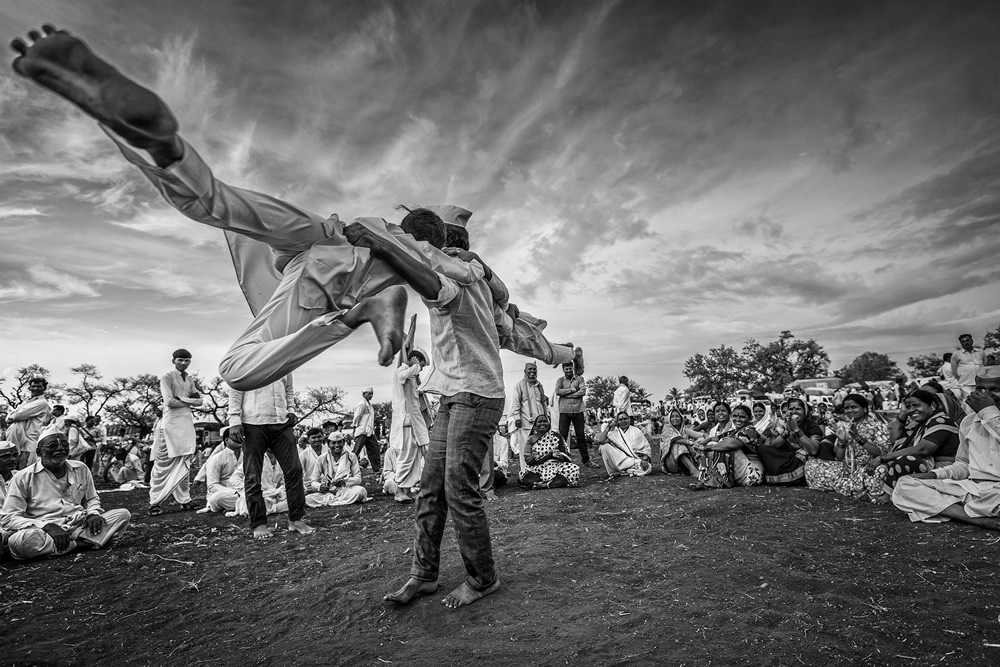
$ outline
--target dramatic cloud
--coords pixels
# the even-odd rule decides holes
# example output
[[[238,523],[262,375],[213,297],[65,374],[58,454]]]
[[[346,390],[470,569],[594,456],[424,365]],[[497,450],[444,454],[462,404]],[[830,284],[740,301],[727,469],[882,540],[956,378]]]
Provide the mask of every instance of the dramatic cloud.
[[[710,346],[774,337],[782,329],[819,338],[840,366],[866,348],[901,354],[950,348],[954,326],[979,331],[996,319],[1000,207],[1000,88],[991,64],[1000,61],[1000,10],[991,4],[739,2],[694,3],[561,1],[323,3],[185,3],[110,1],[99,8],[55,0],[48,3],[1,3],[0,17],[11,38],[55,17],[128,74],[156,91],[173,108],[188,142],[227,183],[272,195],[318,215],[381,216],[397,221],[397,202],[456,203],[472,209],[471,242],[512,289],[515,302],[547,320],[552,337],[586,344],[592,373],[632,375],[658,394],[687,383],[679,372],[685,358]],[[0,69],[0,225],[6,236],[0,286],[6,321],[4,366],[47,361],[52,352],[29,336],[33,319],[60,333],[58,359],[122,364],[113,352],[140,338],[148,355],[196,334],[206,374],[249,319],[219,230],[187,220],[168,206],[99,129],[72,106],[5,69]],[[364,330],[301,370],[298,384],[385,385],[388,373],[372,365],[374,339]],[[505,356],[511,382],[519,376],[520,360]],[[150,370],[137,352],[131,373]],[[93,355],[95,337],[112,351]]]

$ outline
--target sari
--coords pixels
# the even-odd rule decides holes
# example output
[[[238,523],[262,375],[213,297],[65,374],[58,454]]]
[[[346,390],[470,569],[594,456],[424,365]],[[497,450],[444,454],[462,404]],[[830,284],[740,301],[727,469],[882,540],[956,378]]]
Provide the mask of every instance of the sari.
[[[896,441],[890,449],[890,453],[913,447],[922,441],[927,440],[937,445],[937,451],[931,456],[906,455],[886,462],[887,471],[883,490],[890,495],[900,477],[907,475],[929,471],[954,463],[959,444],[958,427],[954,421],[945,415],[943,411],[939,410],[930,415],[926,420],[906,430],[903,436]]]
[[[808,488],[825,491],[832,491],[845,496],[859,499],[866,498],[874,503],[881,498],[887,470],[885,464],[869,470],[867,464],[873,457],[858,441],[867,440],[876,445],[883,454],[889,452],[890,440],[887,424],[870,411],[856,426],[853,433],[849,422],[838,423],[836,427],[836,441],[845,444],[844,460],[829,461],[811,457],[805,464],[805,477]]]

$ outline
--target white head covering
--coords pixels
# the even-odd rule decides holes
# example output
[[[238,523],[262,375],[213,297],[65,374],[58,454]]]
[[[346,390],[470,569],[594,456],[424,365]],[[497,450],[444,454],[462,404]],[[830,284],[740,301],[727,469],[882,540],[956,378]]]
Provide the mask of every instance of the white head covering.
[[[772,420],[772,413],[770,403],[764,403],[765,415],[754,425],[754,429],[758,434],[762,434],[771,426]]]
[[[12,451],[17,452],[18,448],[16,444],[8,441],[0,441],[0,452],[12,450]]]

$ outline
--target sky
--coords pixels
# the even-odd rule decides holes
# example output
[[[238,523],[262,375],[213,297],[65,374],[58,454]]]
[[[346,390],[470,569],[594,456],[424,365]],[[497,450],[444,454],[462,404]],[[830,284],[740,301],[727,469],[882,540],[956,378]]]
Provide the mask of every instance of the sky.
[[[553,342],[571,341],[587,350],[587,375],[629,375],[659,399],[673,387],[684,389],[683,360],[710,347],[776,339],[782,329],[821,343],[838,369],[866,350],[886,353],[903,368],[909,355],[952,350],[959,332],[981,335],[1000,324],[1000,67],[1000,6],[993,2],[687,2],[337,1],[268,2],[0,0],[6,42],[47,22],[70,31],[122,71],[155,91],[175,110],[183,135],[224,181],[275,196],[322,215],[399,217],[397,203],[451,203],[471,209],[471,244],[506,282],[518,307],[546,319]],[[0,70],[0,372],[38,362],[66,382],[73,366],[90,362],[108,377],[169,371],[171,351],[180,346],[193,351],[192,370],[212,378],[222,355],[250,320],[221,232],[188,220],[165,204],[92,121],[63,101],[3,66]],[[366,385],[387,401],[392,370],[378,367],[372,332],[361,330],[296,372],[296,385],[340,385],[352,404]],[[522,377],[523,359],[503,353],[508,390]],[[418,343],[429,344],[426,310],[412,297],[409,309],[418,313]],[[550,387],[560,372],[544,368],[539,377]]]

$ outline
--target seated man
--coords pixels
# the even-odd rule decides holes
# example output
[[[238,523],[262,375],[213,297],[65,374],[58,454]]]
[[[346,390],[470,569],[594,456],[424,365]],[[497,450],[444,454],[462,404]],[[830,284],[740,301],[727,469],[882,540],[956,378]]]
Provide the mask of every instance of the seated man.
[[[235,510],[238,500],[243,496],[242,483],[239,489],[234,488],[231,479],[237,470],[242,470],[242,443],[235,440],[230,436],[230,427],[223,428],[220,434],[223,439],[224,447],[213,454],[205,465],[207,490],[206,501],[206,508],[200,511],[224,512]]]
[[[992,530],[1000,530],[1000,425],[1000,366],[985,366],[976,373],[975,390],[965,400],[974,413],[965,416],[959,427],[960,444],[954,463],[931,471],[900,477],[892,493],[892,502],[914,522],[938,523],[952,519]]]
[[[265,504],[266,515],[282,513],[288,511],[288,504],[285,487],[284,474],[272,450],[266,450],[261,471],[261,489]],[[226,513],[226,516],[249,516],[249,510],[246,499],[245,494],[241,493],[234,510]],[[244,488],[244,473],[241,466],[234,473],[230,480],[231,487],[239,491]]]
[[[306,433],[304,447],[301,442],[299,454],[303,472],[303,484],[307,494],[316,490],[310,487],[310,480],[319,480],[320,457],[324,455],[327,450],[325,434],[321,428],[311,427]],[[337,434],[333,433],[331,437]]]
[[[143,478],[144,472],[143,466],[137,452],[137,448],[133,447],[128,449],[122,448],[115,453],[115,464],[112,463],[111,476],[117,484],[124,484],[130,482],[141,483]]]
[[[1,509],[7,495],[8,486],[13,476],[13,473],[17,468],[19,453],[17,445],[8,441],[4,441],[0,440],[0,507]],[[7,540],[7,534],[2,530],[0,530],[0,549],[6,546]]]
[[[651,446],[639,428],[631,424],[631,417],[626,411],[619,411],[614,427],[609,422],[595,439],[609,476],[624,474],[631,476],[647,476],[652,470],[651,459]]]
[[[307,491],[311,489],[317,491],[306,495],[307,506],[312,507],[344,505],[365,502],[368,498],[366,489],[362,485],[361,468],[357,457],[350,449],[345,447],[345,437],[341,434],[334,434],[329,450],[319,460],[318,474],[306,482]]]
[[[70,443],[64,434],[57,432],[41,437],[37,449],[38,461],[12,477],[0,516],[0,530],[8,534],[10,552],[15,559],[26,560],[48,555],[59,556],[72,552],[81,544],[99,548],[104,546],[116,535],[124,532],[130,522],[131,514],[123,508],[102,512],[91,471],[84,463],[68,460]]]
[[[501,421],[497,428],[497,432],[493,437],[492,449],[494,462],[494,488],[500,488],[506,484],[509,473],[509,467],[511,450],[506,423]]]

